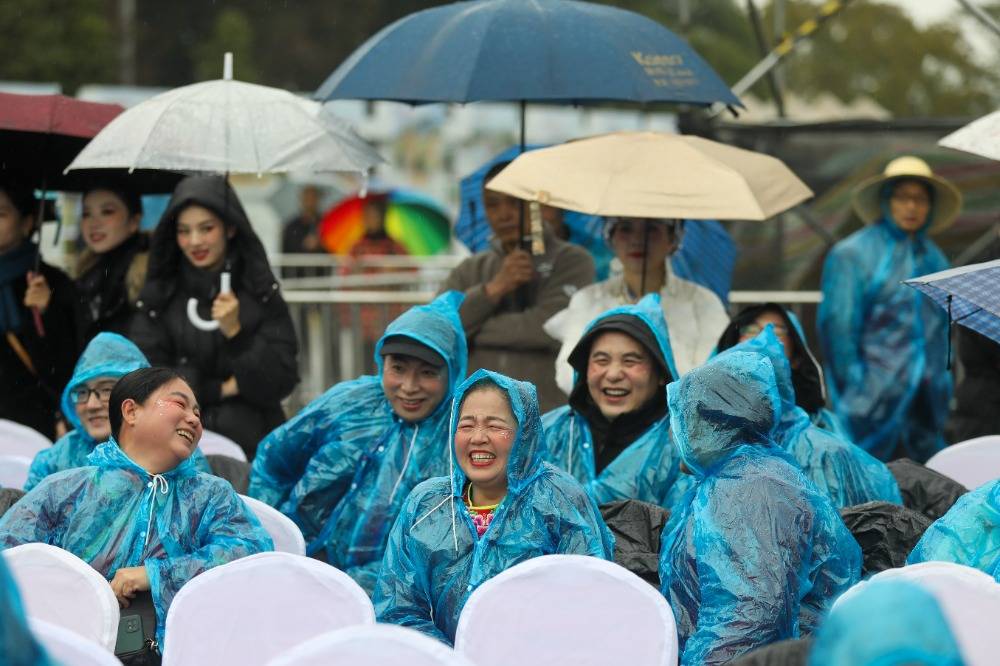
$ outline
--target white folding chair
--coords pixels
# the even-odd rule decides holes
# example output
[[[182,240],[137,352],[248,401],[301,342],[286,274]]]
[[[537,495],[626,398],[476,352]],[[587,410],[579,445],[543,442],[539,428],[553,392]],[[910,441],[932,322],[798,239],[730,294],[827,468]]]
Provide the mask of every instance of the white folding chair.
[[[67,551],[42,543],[31,543],[9,548],[2,553],[20,590],[27,615],[65,628],[113,652],[116,644],[120,614],[118,602],[109,584],[104,577],[85,562]]]
[[[481,666],[544,664],[554,666],[593,666],[616,663],[638,666],[676,666],[678,657],[677,632],[672,612],[663,595],[639,577],[616,564],[595,558],[577,555],[550,555],[529,560],[513,567],[484,583],[470,597],[461,613],[456,633],[455,650]]]
[[[27,426],[5,419],[0,419],[0,454],[25,456],[31,459],[40,451],[52,446],[52,442],[44,435]]]
[[[285,553],[269,552],[250,556],[212,569],[192,579],[175,596],[167,613],[162,666],[188,666],[192,664],[210,664],[221,666],[262,663],[305,641],[334,629],[363,624],[373,624],[375,620],[374,608],[365,591],[345,573],[314,559]]]
[[[35,618],[29,618],[29,626],[37,641],[42,645],[50,659],[55,663],[67,666],[121,666],[121,662],[108,650],[94,642],[85,639],[74,632],[46,621]]]
[[[22,489],[27,481],[32,459],[25,456],[15,455],[0,454],[0,487]]]
[[[991,435],[971,439],[945,448],[934,455],[926,462],[926,466],[957,481],[972,490],[983,484],[1000,478],[1000,435]]]
[[[243,495],[239,495],[245,504],[253,511],[273,540],[275,551],[301,555],[306,555],[306,546],[304,538],[298,526],[289,518],[274,508],[259,500]]]
[[[326,633],[304,643],[267,662],[267,666],[328,666],[332,664],[349,664],[353,666],[436,666],[472,666],[471,662],[444,644],[413,629],[389,624],[378,624],[365,626],[355,626]]]
[[[991,666],[996,663],[996,655],[1000,653],[1000,634],[996,630],[996,618],[1000,617],[1000,585],[990,575],[970,567],[949,562],[925,562],[898,568],[885,570],[852,587],[835,602],[835,606],[859,591],[864,586],[877,581],[896,579],[910,581],[927,589],[939,602],[968,666]]]
[[[204,430],[201,438],[199,442],[199,447],[203,454],[208,455],[223,455],[243,461],[247,462],[246,454],[238,444],[229,438],[219,433],[208,430]]]

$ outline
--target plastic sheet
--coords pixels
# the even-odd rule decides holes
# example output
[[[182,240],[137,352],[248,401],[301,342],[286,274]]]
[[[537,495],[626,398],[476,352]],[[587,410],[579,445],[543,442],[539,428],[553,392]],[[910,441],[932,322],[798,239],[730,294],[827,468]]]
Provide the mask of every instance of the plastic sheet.
[[[600,506],[601,515],[615,538],[614,561],[659,589],[660,584],[659,573],[659,557],[662,531],[669,518],[669,512],[656,505],[636,500],[622,500]]]
[[[922,514],[902,506],[885,502],[872,502],[840,510],[841,517],[861,548],[863,557],[863,575],[867,576],[888,569],[905,566],[907,556],[930,525],[932,521]]]
[[[892,461],[887,466],[894,476],[900,489],[904,505],[923,514],[932,520],[936,520],[944,515],[968,489],[958,482],[923,465],[912,460],[904,458]]]

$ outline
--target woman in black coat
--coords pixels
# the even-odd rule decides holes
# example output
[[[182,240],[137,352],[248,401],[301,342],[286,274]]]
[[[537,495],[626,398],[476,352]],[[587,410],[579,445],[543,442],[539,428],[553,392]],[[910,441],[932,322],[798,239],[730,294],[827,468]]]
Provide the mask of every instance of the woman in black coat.
[[[261,438],[285,420],[280,404],[297,383],[297,341],[290,316],[263,249],[237,197],[224,178],[213,176],[188,177],[179,183],[153,235],[146,284],[140,295],[131,336],[153,365],[168,365],[180,370],[197,393],[204,427],[232,438],[252,457]],[[189,319],[187,311],[190,298],[196,299],[199,318],[218,323],[217,330],[200,330]],[[231,274],[231,293],[220,293],[221,273]]]

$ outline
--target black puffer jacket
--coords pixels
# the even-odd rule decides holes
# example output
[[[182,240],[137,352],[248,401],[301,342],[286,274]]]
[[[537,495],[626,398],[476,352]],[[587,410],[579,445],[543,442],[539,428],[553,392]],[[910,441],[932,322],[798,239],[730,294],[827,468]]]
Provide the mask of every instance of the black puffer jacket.
[[[233,190],[222,177],[200,176],[186,178],[178,186],[152,238],[146,285],[141,292],[131,336],[153,365],[175,366],[189,380],[200,402],[204,427],[228,436],[241,445],[251,460],[259,440],[285,419],[279,403],[298,383],[296,336],[288,310],[267,261],[266,254]],[[197,298],[200,317],[210,319],[211,304],[219,291],[219,276],[193,267],[183,255],[176,241],[177,217],[190,204],[200,205],[216,213],[235,233],[227,242],[225,270],[232,272],[232,288],[239,301],[240,333],[228,340],[218,331],[200,331],[189,322],[186,312],[188,298]],[[235,375],[240,395],[222,399],[221,384]]]

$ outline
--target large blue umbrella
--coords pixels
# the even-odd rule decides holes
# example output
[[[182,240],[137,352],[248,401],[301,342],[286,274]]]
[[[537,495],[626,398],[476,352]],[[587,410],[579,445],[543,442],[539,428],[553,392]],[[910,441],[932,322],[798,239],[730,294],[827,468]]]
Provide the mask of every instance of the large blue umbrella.
[[[929,296],[941,307],[948,311],[950,320],[967,327],[995,341],[1000,343],[1000,259],[952,269],[904,281],[909,285]]]

